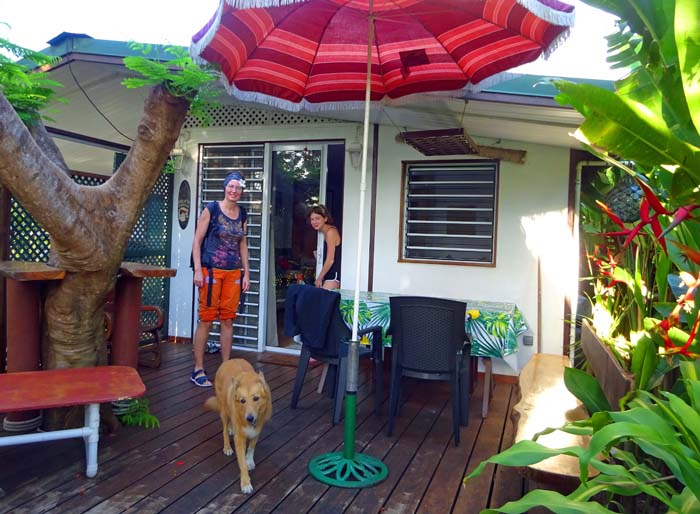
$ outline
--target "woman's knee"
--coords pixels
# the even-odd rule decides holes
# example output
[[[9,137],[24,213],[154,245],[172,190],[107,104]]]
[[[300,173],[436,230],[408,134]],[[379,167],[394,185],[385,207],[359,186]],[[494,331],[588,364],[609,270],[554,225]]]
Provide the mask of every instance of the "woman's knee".
[[[198,324],[197,325],[197,330],[206,330],[208,333],[210,329],[212,324],[212,321],[203,320],[199,320]]]
[[[233,319],[223,319],[219,321],[221,322],[222,327],[228,328],[232,328],[233,326]]]

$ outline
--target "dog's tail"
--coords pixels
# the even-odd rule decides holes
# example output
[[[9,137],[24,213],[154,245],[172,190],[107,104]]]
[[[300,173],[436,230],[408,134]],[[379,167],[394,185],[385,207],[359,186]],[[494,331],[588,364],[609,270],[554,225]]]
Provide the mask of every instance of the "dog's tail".
[[[219,405],[216,397],[212,396],[213,397],[209,397],[204,403],[203,406],[205,410],[210,410],[216,412],[220,411],[219,410]]]

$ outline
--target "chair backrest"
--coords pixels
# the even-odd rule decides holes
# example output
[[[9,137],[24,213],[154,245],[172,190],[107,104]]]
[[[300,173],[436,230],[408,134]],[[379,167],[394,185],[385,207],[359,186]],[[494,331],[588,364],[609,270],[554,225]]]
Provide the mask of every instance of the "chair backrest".
[[[339,355],[341,342],[347,341],[351,339],[352,332],[348,327],[343,319],[339,305],[331,311],[326,338],[326,343],[324,347],[321,351],[325,354],[331,355],[335,357]],[[338,293],[334,293],[328,292],[332,294],[340,295]]]
[[[390,297],[392,348],[392,352],[398,359],[402,368],[425,373],[448,373],[455,370],[457,353],[466,339],[465,324],[466,304],[462,302],[428,297],[402,297]]]
[[[331,357],[338,357],[341,341],[347,341],[351,336],[351,332],[343,320],[339,307],[340,299],[340,293],[305,285],[296,285],[289,288],[299,296],[294,306],[298,312],[297,317],[299,333],[302,341],[315,355],[323,355]],[[324,344],[307,344],[310,339],[322,340]]]

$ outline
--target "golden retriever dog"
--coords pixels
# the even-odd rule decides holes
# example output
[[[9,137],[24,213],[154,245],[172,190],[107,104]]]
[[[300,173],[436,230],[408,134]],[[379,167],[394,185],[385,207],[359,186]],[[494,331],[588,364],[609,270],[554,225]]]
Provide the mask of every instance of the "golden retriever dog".
[[[218,412],[221,418],[224,444],[222,452],[229,457],[233,452],[230,442],[230,435],[233,435],[237,460],[240,471],[240,485],[243,493],[250,494],[253,490],[249,474],[255,467],[254,452],[257,441],[264,425],[272,416],[271,394],[262,372],[256,373],[251,364],[242,359],[233,359],[222,363],[215,376],[215,397],[208,398],[204,405],[205,409]]]

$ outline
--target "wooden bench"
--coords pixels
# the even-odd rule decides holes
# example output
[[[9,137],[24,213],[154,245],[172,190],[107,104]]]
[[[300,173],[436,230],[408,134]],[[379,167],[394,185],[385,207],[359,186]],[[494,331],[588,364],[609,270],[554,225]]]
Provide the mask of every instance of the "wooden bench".
[[[142,396],[145,392],[145,386],[134,368],[125,366],[103,366],[99,367],[79,368],[9,373],[0,374],[0,413],[85,405],[85,427],[38,433],[32,433],[0,437],[0,447],[21,444],[81,437],[85,440],[86,460],[86,476],[95,477],[98,467],[97,457],[100,419],[99,404]]]
[[[512,418],[514,425],[514,442],[531,439],[537,433],[548,427],[559,427],[568,421],[585,419],[587,414],[580,401],[569,392],[564,383],[564,369],[569,366],[569,359],[564,355],[535,354],[521,371],[518,384],[520,397],[518,402],[513,408]],[[579,460],[563,454],[523,468],[523,474],[539,488],[551,488],[565,494],[571,492],[579,483]],[[551,448],[561,448],[571,446],[588,446],[588,437],[569,434],[559,431],[537,438],[538,443]],[[590,477],[598,473],[594,470],[589,469]]]

